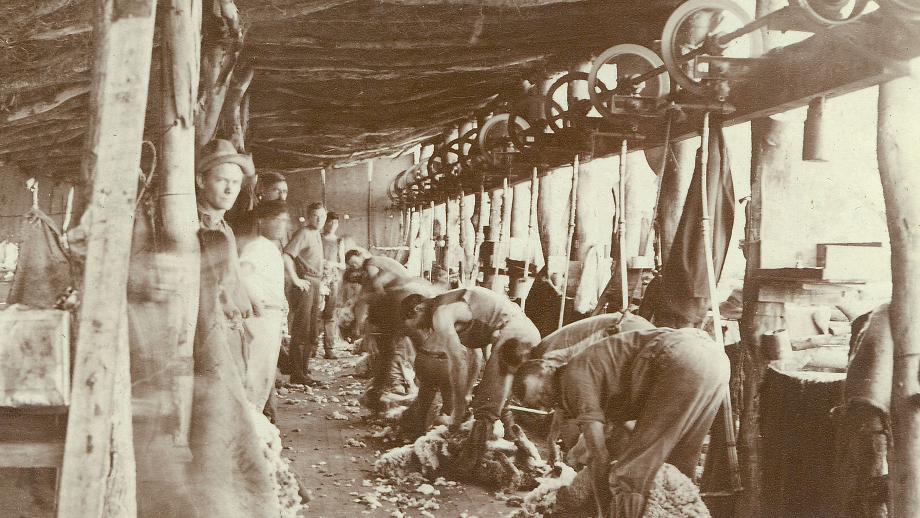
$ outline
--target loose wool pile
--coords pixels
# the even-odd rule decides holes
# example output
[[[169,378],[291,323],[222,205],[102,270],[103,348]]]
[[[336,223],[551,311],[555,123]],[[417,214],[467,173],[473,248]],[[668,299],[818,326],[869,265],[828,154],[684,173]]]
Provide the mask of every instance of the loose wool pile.
[[[584,516],[594,516],[594,499],[589,468],[582,469],[576,476],[569,466],[557,464],[561,469],[556,476],[539,479],[540,485],[525,497],[523,508],[514,514],[514,518],[533,518],[547,516],[571,517]],[[648,495],[643,518],[710,518],[710,514],[700,495],[699,490],[693,482],[676,468],[669,464],[664,464],[657,474],[653,486]]]
[[[442,457],[448,457],[448,442],[446,438],[448,427],[444,425],[435,427],[412,443],[392,449],[381,455],[375,463],[375,471],[381,475],[392,478],[399,478],[404,477],[413,472],[420,472],[424,474],[435,473],[440,467]]]
[[[299,512],[305,509],[299,493],[299,484],[290,467],[290,461],[281,455],[282,447],[280,432],[265,416],[259,412],[254,418],[256,425],[256,432],[262,441],[263,447],[262,453],[274,472],[274,489],[280,505],[280,518],[297,518]],[[258,410],[253,407],[254,411]]]
[[[495,426],[492,439],[487,442],[487,450],[478,468],[468,480],[488,488],[509,490],[530,489],[537,486],[536,477],[545,475],[549,469],[541,459],[532,457],[537,449],[516,425],[511,433],[511,440],[506,440],[504,430],[499,426]],[[452,476],[453,461],[459,457],[465,440],[471,431],[472,421],[467,421],[457,432],[449,432],[446,425],[436,426],[413,443],[394,448],[381,455],[375,464],[375,471],[382,476],[395,479],[404,478],[415,472],[432,479],[436,475]]]

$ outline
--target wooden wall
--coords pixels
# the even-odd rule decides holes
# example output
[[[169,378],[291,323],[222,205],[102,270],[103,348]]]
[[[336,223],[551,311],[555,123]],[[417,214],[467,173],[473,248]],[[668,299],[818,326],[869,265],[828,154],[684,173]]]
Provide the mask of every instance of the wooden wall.
[[[876,154],[876,119],[877,87],[828,100],[825,109],[826,124],[832,148],[831,160],[827,162],[797,162],[788,177],[766,177],[764,189],[762,268],[793,267],[798,259],[804,266],[816,266],[816,242],[860,242],[881,241],[887,246],[888,236]],[[804,111],[787,115],[803,119]],[[793,151],[800,157],[802,149],[798,148]]]

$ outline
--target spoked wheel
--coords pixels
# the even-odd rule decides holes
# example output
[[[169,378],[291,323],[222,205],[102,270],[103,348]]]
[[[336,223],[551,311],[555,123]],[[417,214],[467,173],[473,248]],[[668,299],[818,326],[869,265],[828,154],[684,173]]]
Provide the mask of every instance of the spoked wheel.
[[[529,120],[522,115],[512,111],[511,118],[517,122],[509,127],[509,131],[512,142],[517,150],[518,148],[524,156],[532,156],[536,151],[538,146],[542,141],[547,133],[552,133],[544,119],[538,119],[534,121]]]
[[[574,98],[573,85],[578,82],[589,82],[589,74],[584,72],[568,72],[559,77],[549,88],[545,96],[544,107],[544,113],[546,124],[554,133],[567,127],[576,127],[581,126],[591,109],[591,102],[587,99]]]
[[[493,116],[486,120],[478,130],[477,142],[479,154],[491,163],[496,163],[502,154],[523,150],[516,146],[512,138],[512,131],[530,129],[529,123],[524,118],[505,113],[501,113]]]
[[[838,25],[850,22],[862,15],[868,5],[868,0],[792,0],[791,4],[800,6],[808,16],[822,24],[831,26]]]
[[[447,173],[452,166],[447,161],[447,157],[445,153],[446,147],[442,145],[436,148],[426,164],[427,178],[433,178]]]
[[[615,118],[629,114],[637,114],[641,108],[643,99],[663,99],[670,93],[670,79],[665,69],[662,59],[652,50],[637,44],[621,44],[607,49],[594,60],[592,68],[588,76],[588,90],[593,107],[604,117]]]
[[[479,128],[472,128],[458,138],[459,162],[461,171],[467,170],[473,167],[476,158],[481,158],[478,149],[478,140]]]
[[[692,63],[695,58],[703,55],[742,58],[757,58],[763,53],[761,34],[753,24],[750,16],[738,5],[728,0],[689,0],[674,11],[665,24],[662,36],[662,58],[671,78],[687,91],[697,96],[706,97],[712,92],[707,82],[700,77]]]

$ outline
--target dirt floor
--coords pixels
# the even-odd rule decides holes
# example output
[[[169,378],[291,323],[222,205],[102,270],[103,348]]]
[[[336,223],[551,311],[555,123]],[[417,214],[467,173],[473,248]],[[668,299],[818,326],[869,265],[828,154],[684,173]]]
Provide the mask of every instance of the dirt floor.
[[[330,383],[328,388],[283,387],[276,390],[277,427],[281,430],[285,456],[292,460],[292,464],[312,498],[305,516],[320,518],[365,516],[380,517],[497,517],[512,514],[518,506],[509,504],[507,499],[522,495],[495,494],[478,487],[440,479],[429,481],[398,482],[380,478],[374,474],[373,465],[378,455],[403,443],[382,436],[386,423],[371,419],[367,410],[357,403],[366,381],[354,376],[354,366],[358,358],[349,354],[344,343],[334,351],[341,357],[334,360],[316,359],[312,362],[315,379]]]

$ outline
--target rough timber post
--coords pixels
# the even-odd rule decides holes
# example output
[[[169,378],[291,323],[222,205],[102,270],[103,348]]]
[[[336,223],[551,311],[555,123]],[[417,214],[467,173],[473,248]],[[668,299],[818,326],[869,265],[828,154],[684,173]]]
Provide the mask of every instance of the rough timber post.
[[[176,254],[187,267],[182,281],[177,283],[178,291],[169,303],[178,309],[170,314],[170,339],[163,349],[174,351],[188,376],[177,376],[176,383],[178,397],[176,403],[179,420],[177,443],[187,444],[191,411],[192,390],[193,346],[198,310],[200,250],[197,235],[199,226],[195,193],[195,131],[194,120],[199,78],[201,17],[201,5],[199,0],[170,0],[163,9],[162,36],[166,44],[161,46],[162,100],[162,125],[163,131],[159,197],[159,208],[162,221],[162,236],[167,252]]]
[[[746,266],[743,293],[743,312],[741,326],[743,395],[738,446],[744,490],[737,502],[736,516],[761,517],[761,471],[759,459],[759,389],[767,362],[760,353],[761,335],[782,327],[782,304],[757,302],[756,274],[761,265],[761,236],[764,177],[769,176],[788,176],[798,159],[799,143],[793,127],[795,122],[766,118],[751,121],[752,145],[750,181],[751,187],[751,199],[747,207],[745,230],[746,254]],[[762,16],[780,7],[776,0],[757,0],[757,17]],[[776,46],[781,35],[765,32],[765,50]]]
[[[130,386],[124,374],[128,368],[128,345],[125,330],[126,290],[137,182],[147,96],[153,39],[155,0],[124,2],[101,0],[96,11],[95,30],[96,48],[91,99],[92,117],[85,159],[92,177],[91,197],[83,222],[88,231],[82,302],[78,325],[72,392],[59,493],[58,517],[98,517],[110,512],[123,516],[135,515],[133,483],[113,491],[105,484],[111,473],[123,468],[123,476],[133,480],[133,452],[127,459],[119,448],[113,448],[125,431],[130,432],[130,417],[115,415],[116,397],[130,395]],[[124,458],[129,464],[120,464]]]
[[[890,241],[893,290],[889,314],[894,347],[894,363],[890,414],[893,450],[889,456],[890,470],[889,482],[893,507],[891,516],[895,518],[916,517],[920,512],[920,375],[920,324],[915,316],[920,305],[920,148],[916,144],[916,114],[920,112],[920,78],[908,76],[879,85],[877,150],[879,169],[886,209]]]

